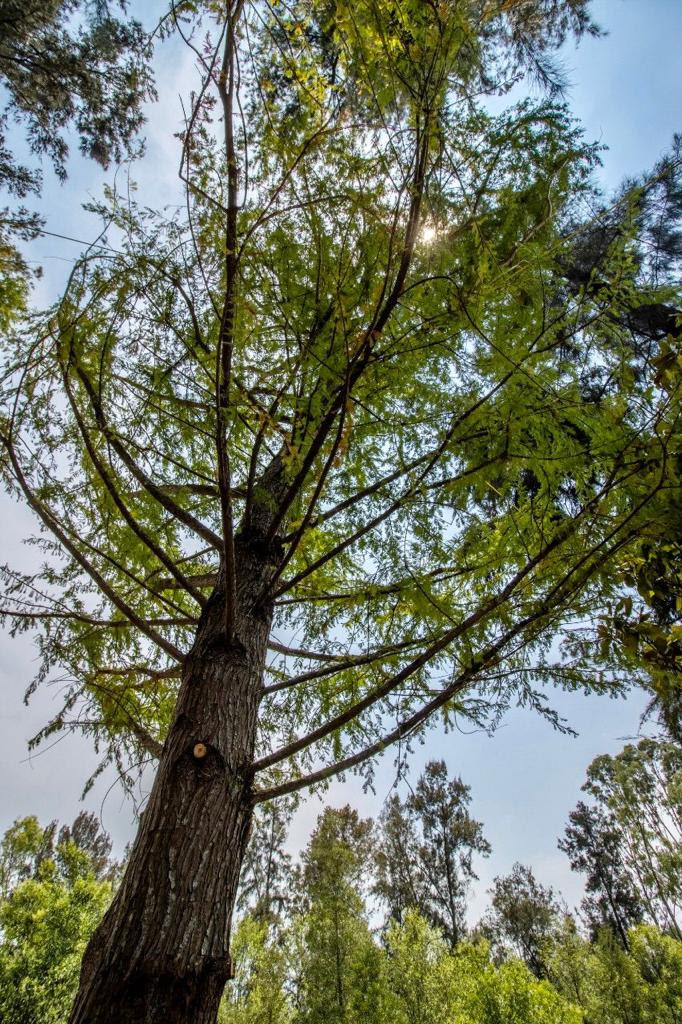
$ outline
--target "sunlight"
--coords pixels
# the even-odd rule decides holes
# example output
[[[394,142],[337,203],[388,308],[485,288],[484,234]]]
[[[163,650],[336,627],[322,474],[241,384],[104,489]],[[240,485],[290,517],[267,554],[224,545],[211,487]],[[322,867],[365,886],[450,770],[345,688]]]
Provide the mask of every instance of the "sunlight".
[[[436,240],[438,233],[436,226],[432,223],[426,222],[422,227],[419,236],[420,241],[425,245],[430,245]]]

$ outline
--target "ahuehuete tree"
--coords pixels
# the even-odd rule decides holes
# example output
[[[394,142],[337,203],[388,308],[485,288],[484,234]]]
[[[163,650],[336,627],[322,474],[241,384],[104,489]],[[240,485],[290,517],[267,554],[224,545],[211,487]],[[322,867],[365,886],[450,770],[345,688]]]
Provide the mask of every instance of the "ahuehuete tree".
[[[34,576],[7,569],[3,609],[21,627],[38,626],[44,676],[55,668],[73,683],[50,729],[84,726],[115,759],[158,757],[156,776],[121,887],[85,955],[72,1024],[213,1022],[230,968],[228,932],[254,805],[370,765],[386,747],[461,715],[492,724],[508,704],[523,701],[549,713],[544,684],[614,687],[585,666],[557,661],[555,640],[595,614],[616,586],[618,561],[645,529],[654,539],[670,503],[677,397],[654,387],[651,361],[676,319],[668,274],[655,259],[649,213],[678,169],[671,159],[609,207],[600,206],[589,183],[596,156],[554,94],[551,54],[563,38],[592,30],[586,0],[230,0],[176,5],[176,25],[194,51],[202,80],[189,101],[179,157],[188,204],[169,218],[111,197],[101,210],[109,234],[74,266],[63,300],[5,341],[3,474],[9,489],[30,506],[42,526],[46,568]],[[483,103],[530,71],[550,88],[549,99],[521,102],[494,116]]]

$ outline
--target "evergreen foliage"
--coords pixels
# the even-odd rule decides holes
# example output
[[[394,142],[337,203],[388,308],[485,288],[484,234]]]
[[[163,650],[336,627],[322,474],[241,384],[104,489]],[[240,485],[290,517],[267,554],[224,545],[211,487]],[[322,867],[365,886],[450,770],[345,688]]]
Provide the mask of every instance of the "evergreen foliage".
[[[58,176],[65,177],[68,153],[67,128],[76,131],[81,151],[105,167],[134,152],[136,136],[144,121],[142,103],[154,95],[150,67],[151,41],[138,21],[118,19],[113,9],[125,10],[125,2],[106,0],[3,0],[0,9],[0,79],[5,89],[0,116],[0,188],[22,197],[40,190],[41,173],[20,163],[10,147],[9,128],[17,123],[24,128],[29,151],[36,156],[48,156]]]
[[[490,891],[491,909],[479,926],[480,931],[491,944],[492,949],[500,956],[510,951],[522,960],[536,977],[543,978],[547,976],[543,952],[560,929],[564,914],[553,890],[540,884],[529,867],[516,863],[508,876],[496,878]]]

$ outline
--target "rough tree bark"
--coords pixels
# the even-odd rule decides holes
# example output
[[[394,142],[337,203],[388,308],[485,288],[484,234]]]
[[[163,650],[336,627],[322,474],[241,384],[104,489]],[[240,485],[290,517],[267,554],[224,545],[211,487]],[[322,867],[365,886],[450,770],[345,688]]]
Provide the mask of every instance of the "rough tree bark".
[[[120,889],[85,952],[79,990],[69,1024],[214,1024],[224,986],[231,974],[229,951],[230,928],[240,869],[249,834],[252,814],[251,773],[272,608],[257,604],[270,571],[270,555],[263,542],[267,516],[253,517],[251,530],[236,537],[237,600],[234,644],[225,643],[225,588],[223,571],[201,617],[193,647],[186,659],[174,717],[163,751],[156,777]]]

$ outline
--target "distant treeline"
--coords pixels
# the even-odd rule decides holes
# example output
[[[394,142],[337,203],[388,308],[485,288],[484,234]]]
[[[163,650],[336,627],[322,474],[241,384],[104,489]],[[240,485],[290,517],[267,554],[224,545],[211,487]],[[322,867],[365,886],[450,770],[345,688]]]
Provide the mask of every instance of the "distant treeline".
[[[413,787],[388,799],[378,820],[362,819],[352,807],[325,808],[307,845],[295,862],[287,852],[287,830],[294,804],[278,801],[263,807],[256,818],[241,881],[238,922],[231,942],[234,978],[222,1002],[221,1024],[675,1024],[682,1019],[682,748],[669,736],[627,745],[617,756],[599,756],[588,768],[585,800],[578,803],[559,842],[573,869],[584,874],[586,893],[578,912],[572,913],[559,895],[536,879],[532,868],[516,863],[508,876],[495,878],[487,912],[474,928],[467,926],[470,885],[476,879],[475,860],[492,852],[481,823],[469,814],[470,788],[459,778],[449,778],[444,761],[431,761]],[[111,842],[94,817],[83,812],[70,827],[41,826],[33,816],[19,820],[5,834],[0,847],[0,1021],[4,1024],[65,1024],[76,986],[82,949],[112,897],[123,867],[111,859]]]

